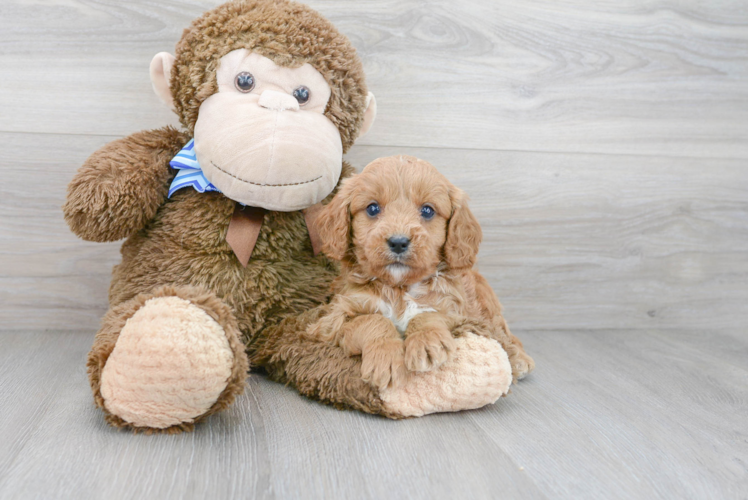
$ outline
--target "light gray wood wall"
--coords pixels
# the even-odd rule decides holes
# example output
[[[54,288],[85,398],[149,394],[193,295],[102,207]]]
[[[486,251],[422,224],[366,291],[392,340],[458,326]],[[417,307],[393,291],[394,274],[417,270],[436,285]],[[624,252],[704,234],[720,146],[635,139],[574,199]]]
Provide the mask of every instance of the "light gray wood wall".
[[[407,152],[431,161],[470,194],[486,235],[479,262],[503,302],[514,329],[746,327],[748,320],[748,13],[741,1],[704,2],[663,0],[608,2],[562,1],[387,1],[309,1],[353,40],[364,62],[370,88],[378,98],[379,116],[373,130],[348,155],[359,168],[378,156]],[[150,88],[148,65],[154,53],[172,49],[184,26],[216,1],[162,1],[4,0],[0,5],[0,173],[0,321],[4,328],[36,330],[51,328],[93,332],[105,308],[110,269],[118,260],[118,245],[79,242],[66,228],[60,212],[67,183],[88,155],[106,142],[144,128],[177,123],[173,114],[160,104]]]

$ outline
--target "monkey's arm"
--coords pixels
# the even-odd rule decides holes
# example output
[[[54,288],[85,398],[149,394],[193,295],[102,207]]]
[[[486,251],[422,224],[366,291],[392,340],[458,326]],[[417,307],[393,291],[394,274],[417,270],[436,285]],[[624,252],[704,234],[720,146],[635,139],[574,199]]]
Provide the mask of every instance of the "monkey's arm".
[[[267,371],[271,379],[287,384],[292,384],[302,394],[342,409],[351,408],[370,413],[380,414],[392,418],[404,417],[396,411],[390,410],[380,398],[378,388],[363,380],[361,372],[362,359],[357,356],[350,356],[339,346],[329,341],[316,339],[304,333],[324,315],[329,313],[330,305],[325,305],[310,310],[298,316],[288,318],[279,324],[263,329],[249,347],[250,362],[252,366],[261,366]]]
[[[295,386],[301,394],[340,408],[352,408],[397,419],[441,411],[452,411],[475,408],[494,402],[508,390],[511,379],[505,357],[501,362],[499,344],[474,335],[459,340],[462,352],[451,363],[430,372],[408,374],[403,380],[384,390],[364,379],[363,356],[349,356],[343,348],[328,341],[317,340],[303,333],[331,309],[327,304],[284,320],[279,324],[261,330],[249,347],[251,365],[264,368],[273,380]],[[464,333],[473,333],[473,329],[466,328]]]
[[[143,228],[154,216],[168,194],[168,186],[173,174],[168,165],[170,160],[190,140],[187,135],[171,127],[139,132],[107,144],[89,157],[68,186],[67,198],[63,208],[65,218],[74,233],[85,240],[101,242],[119,240]]]

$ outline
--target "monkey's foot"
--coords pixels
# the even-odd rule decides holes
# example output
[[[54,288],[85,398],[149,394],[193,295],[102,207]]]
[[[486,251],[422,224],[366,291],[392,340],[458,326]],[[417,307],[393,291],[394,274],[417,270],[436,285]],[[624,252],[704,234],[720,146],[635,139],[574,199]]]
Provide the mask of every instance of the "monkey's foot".
[[[379,395],[388,411],[404,417],[415,417],[437,412],[447,412],[479,408],[495,402],[508,392],[512,379],[512,370],[507,354],[498,342],[472,333],[468,333],[463,336],[455,339],[456,346],[451,359],[435,370],[427,372],[410,372],[404,382],[397,386],[380,391]]]
[[[108,412],[107,420],[115,426],[171,431],[190,430],[194,421],[229,405],[242,388],[248,365],[235,329],[218,323],[226,319],[225,311],[220,311],[222,304],[211,304],[212,297],[204,297],[200,307],[190,300],[173,295],[139,299],[143,303],[125,322],[100,374],[100,405]],[[218,310],[211,309],[211,305],[218,305]],[[188,290],[186,295],[192,295],[195,291]]]

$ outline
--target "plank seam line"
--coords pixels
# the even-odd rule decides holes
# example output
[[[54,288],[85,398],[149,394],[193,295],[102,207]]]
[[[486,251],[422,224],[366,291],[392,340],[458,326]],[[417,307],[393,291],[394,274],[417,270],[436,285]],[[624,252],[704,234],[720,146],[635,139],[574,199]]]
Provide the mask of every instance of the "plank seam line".
[[[361,148],[365,147],[372,148],[398,148],[440,150],[468,151],[485,152],[538,154],[559,155],[563,154],[568,155],[609,156],[640,158],[659,158],[693,160],[736,161],[743,161],[748,160],[748,156],[744,157],[732,156],[695,156],[664,154],[609,153],[594,151],[572,151],[538,150],[506,149],[449,147],[417,145],[411,145],[407,146],[386,144],[357,144],[353,147]],[[114,140],[128,136],[122,135],[83,133],[39,132],[0,130],[0,134],[45,135],[71,137],[102,137]],[[133,130],[133,134],[140,130]]]

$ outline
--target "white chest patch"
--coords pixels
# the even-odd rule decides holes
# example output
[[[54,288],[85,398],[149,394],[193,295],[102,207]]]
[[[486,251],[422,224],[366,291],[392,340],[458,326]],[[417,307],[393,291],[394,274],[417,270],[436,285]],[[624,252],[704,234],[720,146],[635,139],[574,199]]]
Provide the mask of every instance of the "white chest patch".
[[[430,307],[422,307],[409,297],[406,297],[407,305],[402,315],[398,317],[395,312],[395,309],[388,303],[381,299],[378,310],[381,314],[389,319],[395,326],[399,333],[404,334],[410,321],[419,314],[426,312],[436,312],[436,310]]]

